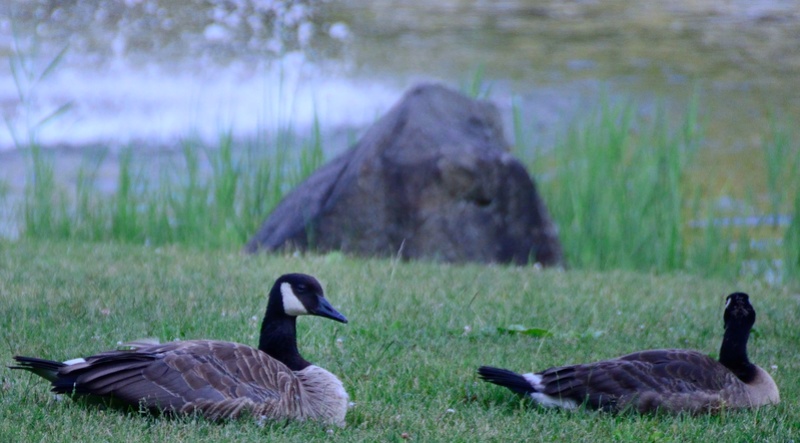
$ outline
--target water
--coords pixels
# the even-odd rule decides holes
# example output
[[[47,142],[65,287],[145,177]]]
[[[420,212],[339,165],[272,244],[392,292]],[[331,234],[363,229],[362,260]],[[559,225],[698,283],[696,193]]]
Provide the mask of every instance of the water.
[[[235,1],[100,0],[68,2],[12,0],[0,4],[0,55],[16,63],[17,81],[9,64],[0,64],[0,109],[8,125],[0,131],[0,175],[13,197],[22,191],[25,176],[18,171],[25,162],[16,144],[35,128],[38,141],[56,154],[60,176],[68,181],[83,152],[102,146],[113,150],[126,146],[157,152],[175,150],[183,137],[198,137],[211,143],[226,129],[244,138],[285,126],[306,133],[317,116],[327,134],[341,134],[344,128],[362,129],[388,109],[410,85],[423,80],[443,81],[455,86],[467,83],[481,69],[492,97],[509,118],[512,96],[521,104],[537,142],[543,144],[576,114],[598,102],[600,96],[621,97],[642,105],[643,112],[658,102],[680,111],[694,94],[700,99],[709,138],[697,164],[712,187],[762,189],[764,174],[754,173],[753,162],[761,162],[761,138],[772,115],[790,123],[800,117],[800,9],[794,1],[692,0],[662,1],[522,1],[454,0],[438,2],[380,0],[336,2],[249,0]],[[37,77],[66,45],[68,50],[55,68],[42,81],[19,81],[25,71]],[[334,152],[345,149],[348,141],[341,137],[325,147]],[[65,113],[39,126],[52,112],[67,104]],[[107,173],[113,184],[113,155]]]
[[[303,29],[326,26],[329,31],[314,40],[333,47],[337,40],[327,34],[346,26],[342,23],[314,24],[310,7],[299,2],[241,2],[242,8],[226,8],[223,1],[216,7],[205,2],[184,3],[130,0],[79,2],[59,8],[56,3],[17,1],[5,6],[4,19],[0,20],[0,53],[16,62],[15,52],[23,56],[23,64],[34,77],[40,75],[63,47],[69,45],[65,56],[44,81],[17,82],[8,63],[0,68],[0,109],[21,135],[63,104],[72,104],[68,112],[43,127],[37,133],[40,142],[47,146],[81,146],[103,144],[117,147],[131,144],[168,147],[189,134],[213,141],[223,129],[244,135],[273,127],[293,125],[299,132],[310,126],[315,115],[331,127],[368,124],[399,95],[395,89],[372,79],[357,80],[329,72],[341,63],[333,60],[324,67],[322,59],[312,61],[310,37],[299,37]],[[0,131],[0,150],[12,150],[16,147],[11,131]],[[28,96],[31,103],[20,103],[20,89]],[[273,19],[280,12],[282,20]]]

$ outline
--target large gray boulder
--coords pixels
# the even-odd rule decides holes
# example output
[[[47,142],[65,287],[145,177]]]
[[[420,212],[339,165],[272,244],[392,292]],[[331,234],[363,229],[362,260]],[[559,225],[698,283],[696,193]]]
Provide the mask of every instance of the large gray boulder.
[[[562,251],[556,230],[530,176],[522,164],[508,152],[498,110],[491,103],[473,100],[440,85],[421,85],[413,88],[385,116],[375,123],[352,149],[322,167],[284,198],[245,247],[246,252],[292,248],[325,251],[336,250],[368,256],[400,256],[406,259],[431,259],[453,262],[475,261],[524,264],[534,261],[546,266],[562,264]]]

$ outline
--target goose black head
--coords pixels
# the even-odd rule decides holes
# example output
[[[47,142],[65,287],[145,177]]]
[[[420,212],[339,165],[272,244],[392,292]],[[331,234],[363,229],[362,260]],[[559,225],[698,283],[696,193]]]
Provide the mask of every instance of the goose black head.
[[[744,327],[749,328],[755,323],[756,315],[755,311],[749,301],[749,297],[746,293],[736,292],[727,296],[725,305],[724,318],[725,329],[733,324]]]
[[[312,315],[324,317],[344,323],[348,322],[346,317],[333,308],[324,296],[323,290],[319,282],[313,277],[309,275],[296,273],[282,275],[275,283],[270,294],[271,306],[274,300],[279,300],[283,311],[287,315],[293,317],[304,315]]]

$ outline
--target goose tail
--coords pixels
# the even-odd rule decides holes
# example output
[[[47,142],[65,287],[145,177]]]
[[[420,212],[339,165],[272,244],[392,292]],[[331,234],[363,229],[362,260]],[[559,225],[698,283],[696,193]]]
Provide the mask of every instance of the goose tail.
[[[18,364],[13,366],[9,366],[10,369],[17,369],[26,370],[39,376],[51,382],[55,382],[58,378],[59,369],[68,365],[61,362],[33,357],[15,356],[14,359]]]
[[[479,377],[483,380],[498,385],[503,386],[519,394],[523,395],[536,393],[537,391],[528,379],[521,374],[505,369],[487,366],[481,366],[478,370]]]

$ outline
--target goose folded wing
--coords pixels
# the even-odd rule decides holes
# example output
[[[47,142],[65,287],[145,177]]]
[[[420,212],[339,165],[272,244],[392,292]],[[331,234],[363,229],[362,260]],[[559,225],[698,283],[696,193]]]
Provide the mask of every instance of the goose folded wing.
[[[217,395],[211,396],[194,396],[182,406],[182,412],[198,412],[212,420],[236,418],[245,413],[273,419],[284,418],[302,418],[299,400],[302,396],[302,390],[294,373],[282,363],[266,354],[252,347],[232,343],[216,342],[213,350],[205,360],[192,371],[201,380],[211,386]]]
[[[638,369],[630,363],[617,360],[610,360],[597,363],[554,368],[549,369],[541,373],[542,377],[543,393],[552,397],[572,400],[578,404],[586,404],[589,408],[600,409],[613,409],[617,407],[619,402],[636,393],[643,385]]]
[[[556,398],[570,399],[579,404],[586,403],[590,408],[609,409],[618,409],[638,399],[646,399],[648,409],[661,406],[661,402],[668,401],[683,394],[696,396],[699,392],[713,396],[703,402],[713,402],[717,400],[716,394],[722,387],[725,377],[719,373],[720,364],[707,356],[694,351],[672,350],[653,350],[630,354],[619,358],[588,364],[551,368],[541,373],[542,377],[543,393]]]
[[[229,406],[237,411],[250,404],[277,402],[281,391],[290,382],[282,381],[287,378],[291,380],[291,371],[278,361],[251,347],[233,343],[206,341],[179,342],[131,351],[108,352],[87,358],[85,362],[65,368],[67,378],[74,381],[61,391],[87,395],[109,396],[131,405],[141,405],[153,410],[183,412],[194,409],[202,410],[226,402],[240,406]],[[206,405],[203,407],[193,407],[189,405]]]
[[[639,352],[620,357],[621,360],[643,363],[643,369],[654,383],[652,389],[674,393],[703,392],[717,392],[733,379],[732,374],[717,361],[706,355],[699,352],[687,350],[666,349]]]

